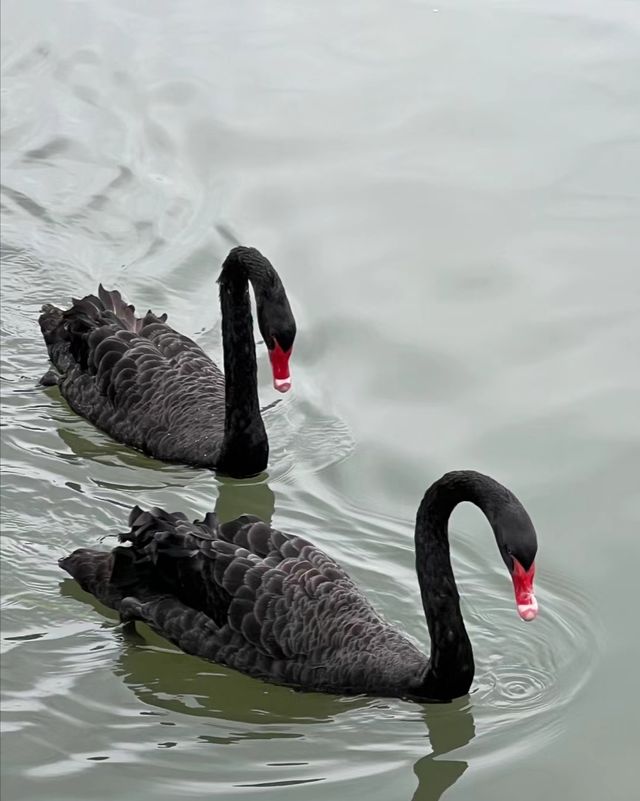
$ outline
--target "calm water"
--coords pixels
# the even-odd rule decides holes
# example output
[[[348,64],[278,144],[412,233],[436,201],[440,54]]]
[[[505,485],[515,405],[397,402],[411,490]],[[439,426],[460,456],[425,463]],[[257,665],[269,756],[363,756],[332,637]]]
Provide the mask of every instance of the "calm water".
[[[565,799],[627,801],[637,791],[638,709],[637,693],[640,430],[640,270],[637,233],[640,220],[640,3],[580,0],[278,2],[4,1],[2,30],[3,638],[3,797],[4,801],[213,798],[313,801],[337,798],[389,801]],[[455,564],[479,671],[470,697],[442,706],[296,693],[257,682],[178,652],[147,630],[125,637],[114,615],[92,603],[56,566],[57,557],[82,544],[110,546],[134,501],[200,515],[215,506],[225,519],[247,510],[315,540],[346,564],[385,614],[423,642],[425,635],[412,563],[412,522],[425,486],[447,469],[468,467],[490,472],[510,485],[525,502],[539,530],[539,620],[525,627],[515,614],[511,590],[484,519],[473,509],[460,509],[453,519]],[[105,282],[145,309],[151,306],[220,357],[220,323],[214,280],[227,249],[237,241],[261,247],[282,273],[299,323],[293,392],[265,413],[273,451],[266,480],[222,483],[208,473],[157,463],[116,444],[70,412],[56,391],[35,387],[47,363],[36,320],[42,301],[63,304]],[[262,348],[259,386],[264,405],[275,401]]]

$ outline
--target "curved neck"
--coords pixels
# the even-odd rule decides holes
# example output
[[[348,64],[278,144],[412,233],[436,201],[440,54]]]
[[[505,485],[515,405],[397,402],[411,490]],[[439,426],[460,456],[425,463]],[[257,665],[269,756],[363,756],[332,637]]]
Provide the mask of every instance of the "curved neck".
[[[264,268],[257,259],[244,258],[244,252],[249,248],[234,248],[225,260],[219,280],[225,377],[225,415],[223,444],[217,466],[218,470],[235,477],[247,477],[261,472],[266,468],[268,457],[268,442],[260,411],[257,384],[257,365],[248,281],[259,282]]]
[[[471,471],[449,472],[427,490],[417,513],[415,534],[416,567],[431,644],[429,662],[419,690],[421,697],[437,700],[446,700],[466,694],[470,688],[474,673],[473,654],[460,609],[460,601],[451,563],[448,530],[448,522],[453,509],[461,502],[468,501],[478,506],[492,522],[508,490],[487,476]]]

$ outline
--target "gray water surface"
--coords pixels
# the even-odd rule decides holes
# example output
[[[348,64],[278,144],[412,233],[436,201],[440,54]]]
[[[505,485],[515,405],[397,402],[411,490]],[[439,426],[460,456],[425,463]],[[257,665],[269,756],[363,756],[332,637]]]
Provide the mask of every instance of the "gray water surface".
[[[640,3],[615,0],[409,2],[405,0],[182,2],[142,0],[5,0],[2,5],[2,417],[3,477],[2,600],[3,801],[212,798],[317,801],[338,798],[374,801],[629,800],[637,793],[638,562],[640,558],[640,261]],[[294,693],[182,654],[145,628],[132,637],[57,568],[56,558],[80,545],[111,547],[133,502],[201,515],[214,507],[226,519],[248,510],[315,541],[347,566],[384,614],[428,647],[413,567],[412,528],[416,508],[427,484],[454,467],[481,469],[508,484],[526,504],[539,532],[539,620],[525,626],[516,616],[511,587],[485,521],[473,507],[457,510],[452,522],[454,562],[478,669],[471,695],[449,705],[421,706],[401,701]],[[145,310],[150,306],[220,359],[220,318],[214,283],[220,263],[235,242],[256,245],[278,266],[300,326],[293,361],[294,390],[264,413],[273,450],[267,475],[250,482],[221,481],[206,472],[158,463],[117,444],[71,412],[55,390],[36,387],[48,363],[36,321],[42,302],[65,303],[105,282]],[[264,406],[274,402],[264,347],[259,345],[260,394]]]

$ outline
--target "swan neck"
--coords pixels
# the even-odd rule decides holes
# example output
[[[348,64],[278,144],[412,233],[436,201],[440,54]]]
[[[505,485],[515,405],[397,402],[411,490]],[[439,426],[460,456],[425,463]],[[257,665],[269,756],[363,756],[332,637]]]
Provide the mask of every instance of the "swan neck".
[[[417,514],[415,536],[416,568],[431,645],[429,662],[422,682],[421,695],[436,700],[448,700],[466,694],[470,688],[474,673],[473,653],[460,608],[460,598],[451,562],[448,524],[453,509],[462,501],[470,501],[484,509],[484,497],[472,475],[464,474],[448,474],[426,492]]]
[[[260,412],[257,382],[257,364],[249,288],[249,276],[247,270],[239,259],[231,259],[231,254],[226,260],[219,280],[225,381],[225,409],[224,436],[218,468],[222,472],[238,477],[254,475],[265,469],[268,456],[268,446],[266,434]]]

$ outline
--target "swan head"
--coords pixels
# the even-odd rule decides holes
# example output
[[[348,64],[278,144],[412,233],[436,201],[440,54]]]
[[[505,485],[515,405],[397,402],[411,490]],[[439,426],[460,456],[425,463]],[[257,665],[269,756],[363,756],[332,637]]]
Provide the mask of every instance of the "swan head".
[[[532,621],[538,615],[538,603],[534,593],[535,559],[537,552],[537,536],[530,517],[522,505],[513,497],[512,502],[500,508],[493,521],[494,530],[501,554],[511,576],[514,590],[517,612],[523,621]]]
[[[296,324],[284,286],[278,274],[269,260],[255,248],[239,246],[232,249],[224,262],[222,271],[218,280],[221,288],[234,282],[233,276],[241,276],[244,283],[239,284],[241,291],[246,291],[246,280],[250,282],[254,291],[257,309],[258,326],[263,340],[268,350],[273,376],[273,385],[278,392],[287,392],[291,387],[291,380],[289,362],[296,334]]]
[[[273,376],[273,385],[276,390],[283,393],[289,390],[292,384],[289,363],[297,331],[295,321],[283,285],[278,281],[262,285],[256,293],[258,301],[258,325],[264,341],[267,347]]]

